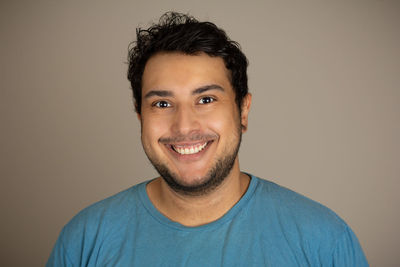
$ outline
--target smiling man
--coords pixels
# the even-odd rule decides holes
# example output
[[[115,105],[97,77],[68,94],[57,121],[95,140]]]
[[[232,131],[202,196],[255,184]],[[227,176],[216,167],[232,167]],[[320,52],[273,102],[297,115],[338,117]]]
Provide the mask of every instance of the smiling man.
[[[141,124],[143,149],[161,177],[142,183],[84,209],[64,227],[46,266],[369,266],[356,237],[347,224],[329,209],[303,196],[270,182],[240,171],[238,153],[242,134],[247,130],[251,98],[247,86],[247,60],[237,44],[229,39],[223,31],[210,22],[199,22],[192,17],[175,13],[167,13],[154,25],[148,29],[137,29],[137,40],[130,49],[128,77],[132,85],[137,115]]]

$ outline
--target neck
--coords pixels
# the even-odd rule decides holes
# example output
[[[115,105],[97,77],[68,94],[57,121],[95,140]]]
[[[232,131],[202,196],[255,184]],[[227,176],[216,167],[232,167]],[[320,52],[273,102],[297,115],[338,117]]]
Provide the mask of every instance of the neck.
[[[170,219],[183,225],[193,227],[209,223],[220,218],[234,206],[246,192],[250,180],[247,175],[240,172],[238,164],[236,162],[229,175],[225,179],[221,185],[204,195],[194,196],[182,194],[178,193],[171,189],[165,181],[161,177],[156,179],[147,185],[147,192],[152,203],[162,214]]]

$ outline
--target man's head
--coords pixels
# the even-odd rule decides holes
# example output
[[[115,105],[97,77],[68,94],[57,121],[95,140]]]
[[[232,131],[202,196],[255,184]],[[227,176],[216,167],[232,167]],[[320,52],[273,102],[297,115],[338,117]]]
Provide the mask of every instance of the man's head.
[[[237,154],[239,149],[242,132],[247,129],[247,118],[252,96],[248,93],[246,72],[247,60],[236,44],[228,39],[224,32],[211,23],[201,23],[190,17],[174,13],[168,13],[162,17],[159,25],[153,25],[149,30],[138,30],[138,39],[135,46],[130,51],[130,62],[128,76],[131,81],[136,103],[137,114],[141,122],[142,142],[145,152],[151,162],[170,187],[177,192],[194,195],[203,195],[218,187],[233,170],[236,176],[240,174]]]
[[[130,48],[129,53],[129,59],[128,78],[131,84],[135,101],[136,112],[141,115],[142,87],[142,78],[146,63],[154,55],[161,52],[178,52],[189,55],[195,55],[203,52],[212,57],[219,57],[223,59],[225,66],[229,71],[229,79],[234,90],[236,99],[239,109],[243,99],[248,94],[247,75],[247,69],[248,63],[247,59],[240,49],[237,43],[229,39],[224,31],[211,22],[199,22],[193,17],[178,13],[172,12],[168,12],[161,17],[158,24],[154,25],[148,29],[137,29],[137,39]]]

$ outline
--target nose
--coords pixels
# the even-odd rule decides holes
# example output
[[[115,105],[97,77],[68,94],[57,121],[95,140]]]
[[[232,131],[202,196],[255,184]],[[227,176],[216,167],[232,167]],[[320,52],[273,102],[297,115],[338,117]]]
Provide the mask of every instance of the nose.
[[[193,107],[189,107],[185,106],[181,106],[177,107],[174,116],[173,120],[174,120],[171,126],[173,128],[170,130],[176,134],[183,135],[187,135],[200,129],[200,124],[199,117],[196,113]]]

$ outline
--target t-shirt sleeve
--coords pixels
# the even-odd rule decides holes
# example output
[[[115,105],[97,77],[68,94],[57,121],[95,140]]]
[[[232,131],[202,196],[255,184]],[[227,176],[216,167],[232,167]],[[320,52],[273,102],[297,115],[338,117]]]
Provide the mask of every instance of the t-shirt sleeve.
[[[54,247],[46,264],[46,267],[70,267],[74,266],[68,255],[63,243],[62,235],[61,233]]]
[[[361,247],[357,238],[351,229],[347,226],[345,231],[342,235],[337,241],[335,248],[333,252],[333,262],[332,266],[337,267],[364,267],[369,265]]]

